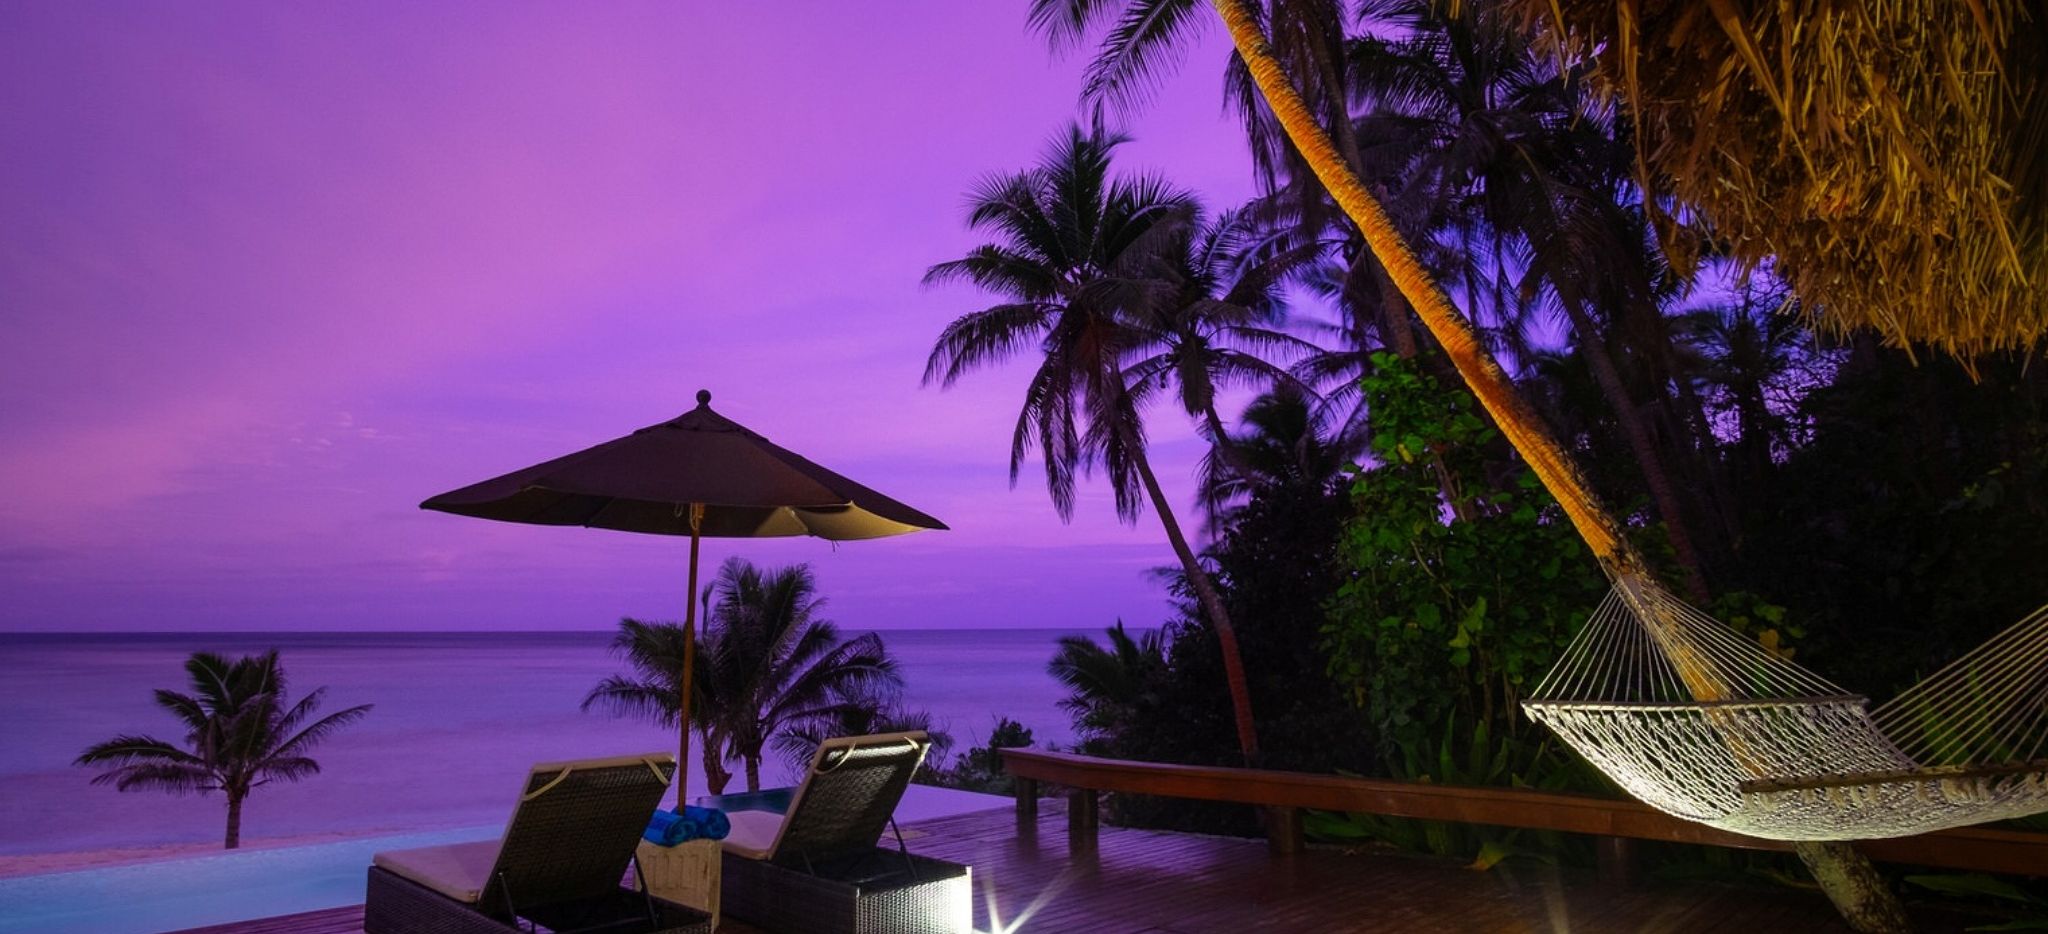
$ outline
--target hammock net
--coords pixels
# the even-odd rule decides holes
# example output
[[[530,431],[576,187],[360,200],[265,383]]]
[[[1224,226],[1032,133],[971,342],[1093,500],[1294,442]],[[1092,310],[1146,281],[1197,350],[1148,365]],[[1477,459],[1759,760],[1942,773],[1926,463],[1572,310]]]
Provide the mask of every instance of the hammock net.
[[[1878,708],[1695,609],[1650,582],[1624,575],[1523,708],[1636,798],[1667,813],[1729,831],[1776,840],[1844,840],[1902,836],[2048,811],[2048,606]]]

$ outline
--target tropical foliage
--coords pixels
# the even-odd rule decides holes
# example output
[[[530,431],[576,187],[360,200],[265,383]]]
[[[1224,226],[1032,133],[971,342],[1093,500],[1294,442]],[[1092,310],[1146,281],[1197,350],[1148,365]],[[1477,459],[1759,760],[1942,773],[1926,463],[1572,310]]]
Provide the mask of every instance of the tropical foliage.
[[[926,781],[943,766],[954,742],[949,731],[938,726],[930,714],[922,710],[904,709],[900,699],[883,692],[856,697],[823,715],[809,718],[772,737],[771,746],[783,755],[793,770],[808,767],[820,744],[831,738],[914,731],[926,733],[929,739],[927,754],[916,780]]]
[[[736,760],[744,771],[748,791],[760,790],[762,764],[772,747],[796,757],[820,739],[856,728],[923,722],[921,717],[897,709],[902,680],[880,636],[870,633],[843,639],[836,626],[821,615],[824,604],[808,565],[766,570],[738,558],[723,564],[706,597],[710,609],[697,654],[692,719],[711,793],[721,794],[733,775],[728,764]],[[646,718],[670,727],[677,726],[684,640],[680,624],[622,620],[612,646],[629,671],[608,677],[588,693],[582,706]]]
[[[1065,267],[1059,282],[1090,285],[1100,385],[1119,386],[1134,418],[1174,404],[1209,447],[1193,480],[1209,524],[1207,546],[1171,572],[1178,605],[1154,639],[1119,624],[1104,641],[1064,640],[1052,662],[1083,744],[1109,754],[1166,761],[1229,762],[1233,714],[1252,710],[1265,764],[1381,775],[1590,788],[1594,780],[1520,716],[1514,704],[1554,658],[1604,586],[1592,557],[1521,456],[1533,431],[1554,435],[1613,514],[1613,536],[1727,621],[1856,689],[1881,697],[2048,600],[2048,375],[2023,359],[1977,359],[1972,369],[1815,324],[1868,320],[1874,311],[1826,307],[1827,289],[1792,291],[1828,264],[1769,252],[1770,237],[1725,245],[1643,160],[1696,159],[1703,150],[1638,145],[1688,128],[1665,125],[1640,135],[1628,98],[1609,95],[1626,44],[1559,56],[1520,3],[1395,0],[1215,0],[1241,52],[1223,64],[1227,103],[1241,116],[1261,194],[1248,205],[1213,211],[1184,191],[1157,234],[1122,242],[1121,267]],[[1058,49],[1088,48],[1083,107],[1115,114],[1141,105],[1214,19],[1200,0],[1034,0],[1029,22]],[[1271,256],[1265,295],[1179,331],[1144,311],[1200,275],[1183,258],[1214,222],[1227,218],[1247,256]],[[1151,804],[1123,818],[1229,829],[1232,818],[1205,806]],[[1033,383],[1013,455],[1066,418]],[[1059,348],[1051,325],[987,343],[1004,354]],[[1436,836],[1432,849],[1545,847],[1556,841]],[[1768,196],[1772,217],[1817,202],[1741,189],[1720,192],[1722,204]],[[2005,255],[1986,237],[1960,237],[1922,251],[1972,250],[1972,264]],[[1843,284],[1839,294],[1926,287],[1908,274]],[[1422,840],[1422,830],[1323,823],[1331,833]],[[1256,394],[1233,426],[1216,387]],[[1703,14],[1673,6],[1645,27],[1664,31]],[[1736,112],[1718,100],[1714,120],[1774,122],[1783,115]],[[1475,345],[1502,361],[1502,377],[1475,376]],[[1943,108],[1974,90],[1949,88],[1909,107]],[[1900,178],[1858,190],[1909,192],[1929,180]],[[1708,71],[1670,79],[1696,89],[1721,81]],[[1226,367],[1198,339],[1231,340]],[[1476,409],[1460,382],[1478,378],[1487,406]],[[1956,346],[2011,343],[1970,330]],[[1445,317],[1473,321],[1471,347]],[[1134,267],[1140,247],[1162,259]],[[1598,5],[1564,6],[1568,20]]]
[[[1514,768],[1526,767],[1543,749],[1542,730],[1519,715],[1519,703],[1558,657],[1607,586],[1574,533],[1557,516],[1555,503],[1526,471],[1487,472],[1484,447],[1496,437],[1461,392],[1439,385],[1416,367],[1383,353],[1364,386],[1374,418],[1373,466],[1358,473],[1351,487],[1352,517],[1341,534],[1335,568],[1341,582],[1329,604],[1324,635],[1331,673],[1365,710],[1388,760],[1438,738],[1444,724],[1458,722],[1503,739],[1533,738],[1513,749]]]
[[[1157,630],[1131,635],[1120,620],[1106,630],[1107,646],[1083,636],[1062,636],[1058,641],[1058,648],[1048,665],[1048,673],[1069,692],[1059,705],[1069,712],[1080,741],[1079,750],[1088,754],[1110,751],[1115,729],[1133,719],[1151,683],[1165,670],[1166,661],[1162,634]]]
[[[939,765],[939,751],[935,748],[918,780],[927,784],[989,794],[1010,795],[1015,793],[1015,780],[1002,765],[1000,750],[1007,748],[1021,748],[1035,745],[1032,731],[1019,722],[1005,717],[999,717],[985,742],[967,749],[954,758],[950,764]]]
[[[367,715],[372,705],[358,705],[319,717],[326,688],[316,688],[292,703],[278,653],[274,651],[235,659],[208,652],[194,653],[185,664],[191,692],[157,689],[155,703],[177,719],[184,733],[182,745],[143,734],[126,734],[91,746],[76,759],[75,765],[98,768],[93,784],[113,784],[119,791],[158,790],[183,795],[222,792],[226,805],[225,849],[236,849],[240,845],[244,802],[255,789],[276,782],[297,782],[321,772],[311,751],[335,732]]]

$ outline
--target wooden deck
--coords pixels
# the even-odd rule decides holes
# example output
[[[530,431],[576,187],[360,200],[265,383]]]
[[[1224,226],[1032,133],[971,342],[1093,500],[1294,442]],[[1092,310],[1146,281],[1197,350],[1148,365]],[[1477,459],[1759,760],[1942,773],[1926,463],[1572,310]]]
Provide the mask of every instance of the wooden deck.
[[[976,930],[1001,934],[1078,932],[1166,934],[1237,931],[1542,932],[1834,932],[1847,930],[1821,895],[1781,889],[1647,883],[1620,891],[1600,885],[1588,872],[1526,867],[1473,872],[1454,862],[1382,853],[1353,853],[1316,848],[1298,856],[1273,858],[1264,841],[1103,827],[1093,853],[1069,854],[1062,808],[1049,806],[1033,825],[1021,831],[1012,812],[1004,810],[927,821],[904,828],[913,851],[974,866]],[[361,907],[355,907],[201,929],[187,934],[348,934],[360,931]],[[1922,931],[1960,931],[1964,919],[1922,914]],[[759,934],[751,927],[727,921],[720,934]]]

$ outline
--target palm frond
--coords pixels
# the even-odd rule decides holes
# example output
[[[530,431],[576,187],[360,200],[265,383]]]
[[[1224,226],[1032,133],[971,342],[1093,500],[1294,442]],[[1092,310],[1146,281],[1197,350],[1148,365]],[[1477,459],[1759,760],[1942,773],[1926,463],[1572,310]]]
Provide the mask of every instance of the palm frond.
[[[1100,20],[1108,17],[1121,0],[1031,0],[1028,22],[1030,28],[1045,35],[1055,48],[1078,46],[1086,39],[1090,31]]]
[[[294,783],[319,773],[321,769],[317,761],[307,756],[288,756],[267,760],[253,772],[254,780],[251,787],[277,782]]]
[[[1086,71],[1084,101],[1107,101],[1119,109],[1131,110],[1147,101],[1181,62],[1186,45],[1208,21],[1200,0],[1127,0],[1122,13],[1108,29]]]
[[[330,736],[341,728],[361,720],[370,712],[374,705],[364,704],[350,707],[331,714],[304,727],[276,747],[273,757],[292,758],[302,758],[304,753]]]
[[[201,759],[163,740],[141,735],[122,735],[89,747],[74,760],[74,765],[119,765],[137,762],[157,762],[182,765],[200,765]]]
[[[615,675],[605,678],[585,696],[579,707],[587,712],[597,708],[621,716],[637,716],[665,727],[676,727],[680,710],[678,686],[634,680]]]
[[[922,380],[927,386],[935,382],[943,388],[949,387],[968,371],[998,364],[1041,339],[1050,326],[1055,307],[1039,303],[1017,303],[998,305],[962,316],[948,324],[935,343],[927,362]]]
[[[97,775],[91,780],[92,784],[113,784],[118,791],[155,790],[178,794],[203,794],[223,789],[218,776],[205,769],[188,765],[168,763],[137,763],[112,769]]]

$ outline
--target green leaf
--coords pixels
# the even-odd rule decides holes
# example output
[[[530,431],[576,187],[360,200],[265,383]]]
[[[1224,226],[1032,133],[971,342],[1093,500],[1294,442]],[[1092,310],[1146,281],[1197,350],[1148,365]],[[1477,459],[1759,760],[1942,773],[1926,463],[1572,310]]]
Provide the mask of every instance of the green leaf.
[[[1487,599],[1483,596],[1479,596],[1463,616],[1460,624],[1461,628],[1475,632],[1484,631],[1488,607]]]
[[[1943,894],[1968,897],[1974,896],[1991,897],[2023,902],[2032,902],[2036,900],[2014,885],[1992,876],[1979,874],[1943,874],[1939,875],[1910,875],[1905,877],[1907,882]]]
[[[1479,871],[1487,871],[1514,854],[1514,850],[1498,841],[1488,840],[1481,845],[1478,855],[1466,868]]]

